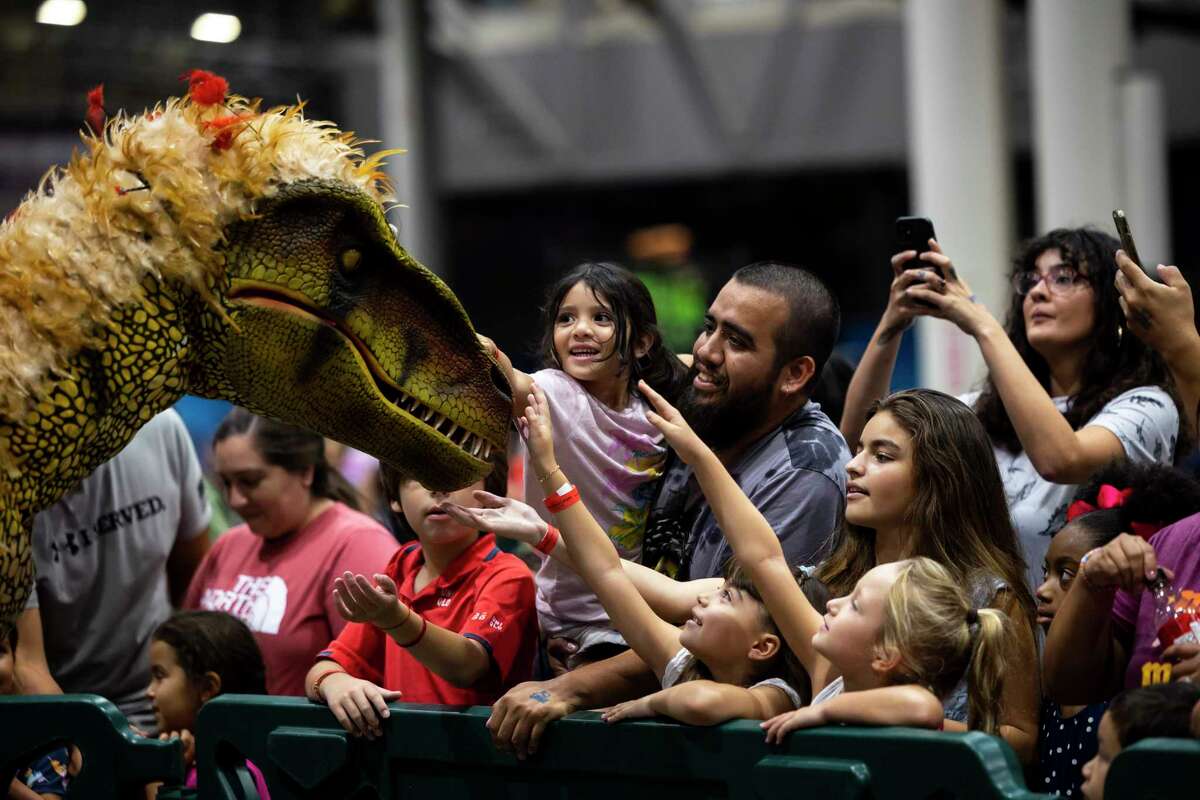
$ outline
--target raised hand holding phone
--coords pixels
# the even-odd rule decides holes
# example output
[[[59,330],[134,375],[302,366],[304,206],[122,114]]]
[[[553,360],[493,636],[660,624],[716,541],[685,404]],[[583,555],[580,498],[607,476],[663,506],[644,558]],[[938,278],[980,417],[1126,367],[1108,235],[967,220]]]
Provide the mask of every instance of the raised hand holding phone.
[[[1157,282],[1162,283],[1162,278],[1159,274],[1158,269],[1153,266],[1147,267],[1141,259],[1138,253],[1125,212],[1121,209],[1117,209],[1112,212],[1113,218],[1124,252],[1148,277]]]
[[[930,242],[937,239],[931,219],[920,217],[901,217],[896,220],[896,251],[907,256],[898,263],[899,271],[912,270],[931,269],[941,277],[945,277],[939,267],[922,263],[921,256],[930,250]]]

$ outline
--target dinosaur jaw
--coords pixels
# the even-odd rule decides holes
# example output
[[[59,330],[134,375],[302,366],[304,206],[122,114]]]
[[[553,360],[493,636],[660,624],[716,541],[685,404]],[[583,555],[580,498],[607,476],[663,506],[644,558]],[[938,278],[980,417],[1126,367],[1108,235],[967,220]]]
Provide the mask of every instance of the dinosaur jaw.
[[[440,411],[401,388],[381,365],[368,346],[342,322],[323,312],[300,294],[277,285],[245,280],[234,280],[227,296],[234,309],[287,318],[292,324],[311,329],[315,326],[334,333],[356,356],[362,373],[369,377],[377,401],[382,402],[402,426],[419,428],[425,443],[423,448],[435,452],[450,447],[469,462],[473,473],[484,474],[490,469],[492,453],[504,445],[466,427],[463,421],[454,419],[445,409]],[[352,441],[346,443],[388,460],[399,460]],[[421,479],[419,470],[412,470],[422,483],[442,483],[446,481]],[[340,438],[336,433],[327,433],[333,438]],[[426,458],[433,454],[427,451]]]

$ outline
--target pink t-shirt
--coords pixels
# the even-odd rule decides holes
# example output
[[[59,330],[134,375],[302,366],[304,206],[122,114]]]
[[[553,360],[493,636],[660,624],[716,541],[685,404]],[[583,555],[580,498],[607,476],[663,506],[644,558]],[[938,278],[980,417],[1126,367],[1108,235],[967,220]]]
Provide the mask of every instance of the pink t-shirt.
[[[384,570],[399,544],[376,520],[336,502],[304,527],[282,540],[267,541],[251,532],[244,524],[231,529],[216,541],[194,575],[184,601],[184,608],[225,611],[241,619],[253,631],[265,661],[267,691],[274,695],[304,695],[304,679],[315,654],[339,634],[346,623],[336,610],[332,594],[332,580],[346,570],[369,576]]]
[[[1132,644],[1130,660],[1126,671],[1125,686],[1129,688],[1169,681],[1170,665],[1160,661],[1162,649],[1156,645],[1157,633],[1154,622],[1154,603],[1150,592],[1142,591],[1135,595],[1118,590],[1112,608],[1112,620],[1118,636]],[[1158,563],[1174,573],[1174,584],[1184,598],[1190,600],[1194,607],[1200,607],[1200,513],[1185,518],[1156,532],[1148,541],[1155,550]]]
[[[555,434],[555,455],[566,476],[575,484],[585,505],[625,559],[639,559],[645,523],[656,482],[661,474],[666,451],[662,435],[646,418],[647,403],[635,393],[626,408],[617,412],[593,397],[576,381],[560,369],[546,369],[531,376],[548,397]],[[544,635],[551,636],[580,625],[608,625],[608,618],[601,604],[583,580],[553,559],[545,559],[536,575],[538,616]],[[554,518],[544,507],[544,492],[533,470],[526,470],[526,502],[550,523]]]

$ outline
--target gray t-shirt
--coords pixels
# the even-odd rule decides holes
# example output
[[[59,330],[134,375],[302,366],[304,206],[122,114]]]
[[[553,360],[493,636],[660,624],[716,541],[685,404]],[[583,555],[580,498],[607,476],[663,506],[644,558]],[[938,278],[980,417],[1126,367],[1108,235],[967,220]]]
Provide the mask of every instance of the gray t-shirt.
[[[1074,485],[1052,483],[1041,477],[1024,450],[1014,453],[996,446],[994,451],[1014,527],[1026,562],[1028,589],[1032,594],[1043,581],[1043,561],[1051,539],[1065,524],[1066,511],[1078,487]],[[1082,427],[1101,427],[1115,435],[1122,445],[1126,459],[1132,463],[1172,464],[1179,428],[1179,419],[1176,406],[1170,395],[1158,386],[1142,386],[1127,391],[1113,398]],[[1067,412],[1070,401],[1069,397],[1054,397],[1053,401],[1060,412]],[[959,398],[973,408],[981,393],[973,392]]]
[[[40,607],[46,654],[52,674],[64,691],[97,693],[111,700],[136,724],[152,730],[154,723],[149,701],[143,696],[150,679],[148,651],[152,631],[171,614],[165,564],[176,541],[204,534],[211,514],[203,492],[201,468],[186,429],[177,413],[168,409],[148,422],[119,454],[99,467],[76,488],[34,518],[33,541],[36,582],[27,607]]]
[[[816,564],[829,553],[834,534],[840,527],[845,506],[846,472],[850,454],[842,434],[815,402],[809,402],[750,448],[730,473],[777,534],[789,564]],[[681,580],[720,576],[733,552],[695,481],[691,468],[675,458],[668,468],[660,491],[652,507],[646,529],[643,563],[671,574],[662,564],[678,561],[680,568],[674,576]],[[672,542],[683,544],[673,553]]]

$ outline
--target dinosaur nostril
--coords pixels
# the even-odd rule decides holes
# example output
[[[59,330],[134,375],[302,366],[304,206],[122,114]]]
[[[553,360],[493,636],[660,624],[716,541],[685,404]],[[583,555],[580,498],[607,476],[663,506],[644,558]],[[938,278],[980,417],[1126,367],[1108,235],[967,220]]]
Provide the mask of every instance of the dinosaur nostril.
[[[512,393],[510,385],[504,374],[497,365],[493,365],[490,371],[491,379],[494,385],[507,400],[511,403],[512,397]]]

